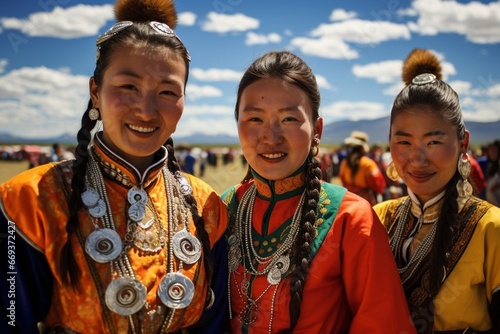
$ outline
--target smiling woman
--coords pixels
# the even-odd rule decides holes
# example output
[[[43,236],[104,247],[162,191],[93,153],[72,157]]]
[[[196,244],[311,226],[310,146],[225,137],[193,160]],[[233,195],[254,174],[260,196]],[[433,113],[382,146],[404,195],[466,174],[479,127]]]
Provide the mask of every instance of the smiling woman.
[[[214,189],[197,177],[182,173],[174,151],[172,136],[184,110],[184,98],[190,60],[189,51],[172,30],[176,22],[176,12],[171,0],[119,0],[116,5],[117,24],[97,39],[97,56],[94,74],[89,81],[90,100],[82,118],[75,159],[41,165],[19,174],[0,185],[0,236],[15,234],[16,258],[24,260],[16,262],[6,242],[0,242],[0,292],[3,305],[14,317],[11,323],[0,322],[0,333],[150,333],[179,332],[187,329],[199,333],[223,333],[226,322],[226,254],[223,236],[227,223],[227,211]],[[9,281],[15,272],[16,294],[11,297]]]

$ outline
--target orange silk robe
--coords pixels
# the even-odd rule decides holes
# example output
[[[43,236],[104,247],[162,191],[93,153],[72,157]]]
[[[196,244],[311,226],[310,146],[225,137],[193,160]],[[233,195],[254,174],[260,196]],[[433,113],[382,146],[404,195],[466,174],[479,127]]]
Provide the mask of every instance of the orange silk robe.
[[[53,276],[53,295],[46,319],[42,319],[48,326],[60,326],[81,333],[127,333],[129,326],[129,319],[109,311],[99,296],[111,281],[110,263],[96,263],[91,259],[87,262],[85,252],[74,233],[71,242],[72,250],[81,273],[80,290],[75,290],[63,284],[58,268],[61,250],[67,239],[66,224],[69,212],[67,200],[68,193],[65,182],[71,182],[71,161],[59,163],[64,173],[61,175],[53,163],[40,166],[22,173],[0,186],[1,206],[6,217],[15,224],[17,234],[46,257]],[[94,149],[102,161],[116,173],[116,177],[103,173],[116,230],[123,240],[126,230],[127,192],[131,185],[125,186],[123,180],[129,180],[129,184],[137,184],[140,178],[129,165],[120,160],[97,139]],[[212,188],[202,181],[189,175],[185,175],[193,189],[193,193],[198,205],[198,210],[203,217],[207,233],[212,247],[223,234],[227,225],[227,212],[224,204]],[[157,296],[157,290],[161,279],[165,274],[167,262],[164,250],[154,255],[141,255],[132,247],[128,252],[135,275],[147,288],[147,300],[148,310],[153,310],[161,302]],[[195,288],[193,300],[187,308],[176,311],[168,331],[176,331],[194,324],[202,316],[208,286],[206,281],[202,255],[199,261],[191,265],[184,264],[182,272],[193,281]],[[144,183],[156,215],[166,230],[168,227],[168,206],[163,178],[161,171],[166,162],[167,152],[162,149],[157,154],[157,161],[147,172]],[[94,230],[90,216],[85,210],[81,210],[79,217],[81,232],[84,239]],[[197,230],[191,220],[189,228],[192,235]],[[178,269],[178,261],[175,261],[174,270]],[[91,271],[98,280],[94,280]],[[162,321],[159,316],[155,321]]]
[[[317,235],[312,244],[313,254],[309,262],[309,273],[306,279],[302,299],[300,317],[293,333],[415,333],[409,314],[401,284],[385,230],[368,203],[343,188],[327,183],[322,183],[316,225]],[[267,181],[254,174],[255,179],[227,190],[222,197],[228,205],[230,214],[228,237],[233,234],[238,203],[251,184],[255,183],[258,191],[253,212],[252,221],[255,250],[265,256],[275,251],[286,237],[288,229],[283,226],[288,225],[298,205],[304,186],[304,173],[299,173],[284,180],[276,181]],[[231,327],[232,333],[277,333],[289,327],[290,282],[288,277],[283,277],[278,285],[269,287],[266,275],[251,276],[248,291],[242,289],[243,266],[241,262],[235,272],[230,274]],[[255,320],[248,326],[244,325],[240,320],[249,296],[257,303]]]

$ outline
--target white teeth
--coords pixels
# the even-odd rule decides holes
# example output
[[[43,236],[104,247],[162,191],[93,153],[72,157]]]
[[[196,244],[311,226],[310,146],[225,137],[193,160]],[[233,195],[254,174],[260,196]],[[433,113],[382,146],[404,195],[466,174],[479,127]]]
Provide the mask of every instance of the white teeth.
[[[144,133],[146,133],[152,132],[156,129],[154,128],[148,128],[142,127],[131,125],[128,126],[133,130]]]
[[[262,156],[266,157],[264,158],[274,159],[283,157],[286,154],[277,153],[275,154],[262,154]]]

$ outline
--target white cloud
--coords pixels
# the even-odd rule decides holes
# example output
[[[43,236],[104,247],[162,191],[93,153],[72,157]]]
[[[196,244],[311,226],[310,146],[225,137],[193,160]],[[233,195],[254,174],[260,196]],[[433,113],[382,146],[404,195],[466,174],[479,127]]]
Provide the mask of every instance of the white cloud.
[[[223,92],[219,89],[213,86],[209,86],[209,85],[202,86],[190,84],[188,84],[186,88],[186,99],[191,101],[199,99],[209,97],[207,98],[221,97],[223,96]]]
[[[196,14],[195,14],[192,12],[183,12],[178,14],[178,25],[188,26],[192,26],[195,24],[196,20]]]
[[[18,30],[29,36],[46,37],[50,37],[66,39],[97,35],[100,29],[105,25],[107,21],[114,19],[113,4],[100,6],[80,5],[66,8],[56,7],[50,12],[39,12],[31,14],[27,19],[7,18],[0,18],[0,24],[6,29]]]
[[[221,134],[237,136],[237,131],[236,122],[234,116],[234,107],[226,105],[216,105],[212,106],[208,105],[198,105],[186,104],[185,110],[177,127],[174,137],[182,137],[190,135],[194,133],[202,133],[212,135]]]
[[[10,72],[0,77],[0,125],[0,132],[11,133],[29,138],[55,136],[65,133],[76,133],[79,127],[81,116],[86,108],[89,97],[88,92],[88,77],[69,74],[66,70],[62,71],[43,67],[29,68],[25,67]]]
[[[440,33],[454,33],[464,35],[466,39],[472,42],[482,44],[491,44],[500,42],[500,2],[493,2],[486,4],[476,1],[472,1],[468,3],[460,3],[455,1],[433,0],[416,0],[412,2],[413,11],[418,14],[417,22],[409,25],[412,30],[424,35],[436,35]]]
[[[321,75],[316,74],[315,76],[319,88],[321,88],[329,90],[335,90],[335,88],[329,83],[327,78]]]
[[[242,14],[232,14],[234,15],[219,14],[214,12],[210,12],[207,16],[207,20],[202,24],[202,30],[212,32],[222,33],[235,32],[241,32],[249,30],[258,28],[260,24],[259,20]]]
[[[293,47],[297,48],[303,53],[309,55],[332,59],[354,59],[359,57],[359,53],[339,38],[328,37],[324,37],[317,39],[302,37],[292,38],[290,43]]]
[[[238,82],[241,78],[244,72],[240,72],[228,69],[221,69],[213,68],[205,70],[198,68],[194,68],[190,70],[190,76],[197,80],[204,81],[221,81]]]
[[[252,32],[248,32],[247,35],[246,42],[245,40],[245,45],[267,44],[272,43],[277,43],[281,42],[281,37],[279,34],[275,33],[271,33],[266,35],[264,34],[259,34]]]
[[[391,83],[396,82],[401,79],[401,73],[403,61],[399,60],[389,60],[385,61],[363,65],[355,65],[352,67],[352,71],[355,76],[361,78],[367,78],[374,79],[378,83]]]
[[[343,9],[336,9],[334,10],[333,10],[330,16],[330,20],[333,21],[342,21],[352,19],[357,17],[357,13],[355,12],[349,11],[349,12]]]
[[[339,101],[325,106],[321,108],[322,117],[326,119],[327,123],[334,121],[349,119],[350,120],[374,119],[386,116],[389,111],[384,104],[370,101],[358,101],[354,102],[350,101]]]
[[[322,24],[311,32],[311,36],[323,38],[339,38],[346,42],[364,44],[378,44],[382,42],[399,39],[409,40],[411,36],[410,32],[407,26],[403,24],[399,24],[386,21],[371,21],[354,19],[335,23]]]
[[[6,59],[0,59],[0,73],[3,73],[4,72],[6,67],[8,64],[8,60]]]

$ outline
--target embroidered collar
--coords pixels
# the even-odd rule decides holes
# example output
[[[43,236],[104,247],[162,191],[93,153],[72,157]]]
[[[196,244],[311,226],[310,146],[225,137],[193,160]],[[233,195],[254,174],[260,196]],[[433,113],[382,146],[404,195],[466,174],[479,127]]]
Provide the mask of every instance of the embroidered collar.
[[[423,224],[434,223],[438,219],[441,208],[443,203],[443,199],[445,192],[444,190],[439,194],[425,203],[422,207],[419,201],[414,193],[408,188],[408,193],[411,200],[411,212],[413,216],[419,218],[419,220],[423,218]]]
[[[274,198],[278,199],[291,197],[303,192],[305,185],[305,164],[290,176],[280,180],[268,180],[262,177],[256,172],[252,169],[251,170],[257,190],[259,196],[269,199]]]
[[[158,178],[167,161],[168,156],[168,152],[165,147],[161,147],[155,154],[155,162],[147,168],[145,172],[141,175],[139,171],[132,165],[115,153],[108,147],[104,143],[102,140],[102,132],[95,134],[93,146],[91,148],[91,154],[94,154],[105,177],[123,185],[127,187],[138,186],[142,185],[145,189],[154,181]]]

